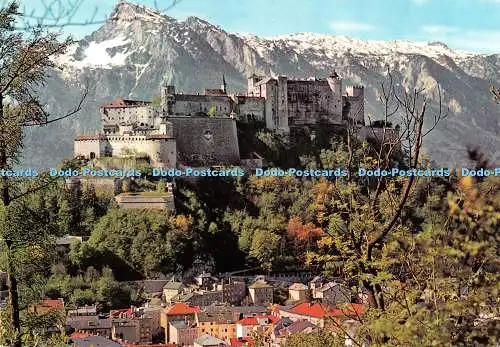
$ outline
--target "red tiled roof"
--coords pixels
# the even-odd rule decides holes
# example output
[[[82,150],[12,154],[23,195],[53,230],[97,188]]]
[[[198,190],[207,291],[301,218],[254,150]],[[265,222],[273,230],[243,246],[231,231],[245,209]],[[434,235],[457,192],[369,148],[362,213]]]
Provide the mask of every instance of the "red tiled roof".
[[[276,317],[272,315],[266,315],[262,316],[257,316],[244,318],[238,321],[237,324],[248,326],[249,325],[259,325],[258,320],[260,318],[265,318],[269,319],[271,324],[272,324],[276,323],[279,319]]]
[[[326,310],[321,304],[315,303],[302,303],[292,307],[289,311],[290,313],[317,318],[324,318],[326,314]]]
[[[61,299],[45,299],[37,306],[41,307],[40,306],[44,307],[57,309],[58,308],[64,308],[64,301]]]
[[[167,315],[186,315],[198,313],[201,311],[199,306],[191,306],[187,304],[183,303],[178,303],[171,306],[167,309]]]
[[[86,337],[91,336],[90,334],[76,331],[77,332],[73,332],[70,336],[71,339],[81,339]]]
[[[361,304],[354,303],[350,303],[340,307],[336,308],[331,311],[331,315],[335,317],[344,316],[350,316],[363,315],[364,311],[364,306]]]
[[[240,346],[253,346],[253,339],[250,337],[245,337],[243,338],[231,338],[230,341],[230,345],[239,347]]]
[[[127,308],[129,309],[121,309],[111,310],[110,312],[110,316],[114,318],[118,318],[123,314],[128,317],[129,317],[133,316],[133,312],[132,308]]]
[[[123,107],[140,106],[150,104],[150,102],[144,101],[129,100],[121,98],[119,98],[109,103],[102,106],[104,108],[119,108]]]
[[[339,317],[343,316],[356,315],[362,315],[364,311],[364,306],[360,304],[348,304],[342,307],[339,307],[334,309],[330,309],[318,303],[300,303],[288,310],[288,312],[304,316],[312,317],[317,318],[324,318],[327,316]]]

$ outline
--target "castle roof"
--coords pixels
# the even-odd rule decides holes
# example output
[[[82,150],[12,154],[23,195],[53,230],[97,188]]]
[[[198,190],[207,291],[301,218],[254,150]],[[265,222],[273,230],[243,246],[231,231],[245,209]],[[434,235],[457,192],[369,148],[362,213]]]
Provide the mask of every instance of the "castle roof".
[[[146,101],[132,100],[120,98],[117,99],[109,103],[102,106],[104,108],[115,108],[130,107],[143,106],[151,104],[151,102]]]
[[[75,137],[75,141],[79,141],[94,140],[106,140],[107,138],[108,137],[104,134],[86,134],[82,135],[79,135]]]
[[[331,73],[330,77],[335,78],[339,78],[340,77],[337,73],[335,69],[332,74]]]
[[[258,85],[266,84],[272,80],[275,81],[275,79],[271,77],[267,77],[261,80],[256,83],[255,82],[255,86],[260,86]]]
[[[147,137],[148,141],[150,139],[175,139],[175,137],[170,136],[166,134],[150,134],[152,135],[148,135]]]
[[[188,101],[203,102],[212,99],[223,99],[229,101],[230,97],[226,94],[225,93],[223,94],[175,94],[175,100],[178,101]]]
[[[205,89],[204,92],[205,95],[227,95],[227,94],[224,90],[220,89]]]

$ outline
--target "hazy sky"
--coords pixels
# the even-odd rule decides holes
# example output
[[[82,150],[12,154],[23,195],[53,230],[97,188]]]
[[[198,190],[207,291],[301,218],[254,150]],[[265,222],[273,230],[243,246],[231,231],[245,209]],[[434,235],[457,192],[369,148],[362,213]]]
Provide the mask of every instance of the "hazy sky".
[[[179,19],[183,19],[189,16],[198,16],[231,32],[248,32],[263,36],[269,36],[299,32],[311,32],[336,35],[347,35],[364,39],[441,41],[453,48],[484,53],[500,53],[500,0],[327,0],[182,0],[166,14]],[[118,1],[112,0],[83,0],[84,4],[79,10],[74,20],[82,21],[91,17],[97,7],[96,19],[100,20],[109,14]],[[42,14],[42,0],[24,0],[23,4],[38,15]],[[77,37],[81,37],[91,32],[96,27],[72,27],[66,29]],[[162,9],[168,7],[174,0],[157,0],[158,7]],[[154,0],[131,1],[154,8]],[[44,0],[48,3],[54,0]],[[60,0],[64,2],[75,0]]]

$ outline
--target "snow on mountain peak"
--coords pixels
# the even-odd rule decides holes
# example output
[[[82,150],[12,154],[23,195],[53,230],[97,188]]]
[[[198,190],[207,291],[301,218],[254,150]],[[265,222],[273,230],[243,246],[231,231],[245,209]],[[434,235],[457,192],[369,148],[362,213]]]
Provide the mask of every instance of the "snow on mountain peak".
[[[239,34],[239,36],[247,41],[250,45],[255,47],[257,51],[261,51],[267,47],[271,47],[277,44],[285,44],[301,52],[308,50],[323,51],[336,54],[349,53],[355,55],[382,55],[405,54],[418,54],[434,58],[437,58],[444,55],[454,58],[466,58],[476,54],[453,50],[444,44],[439,42],[415,42],[399,40],[391,41],[369,40],[362,40],[347,36],[338,36],[310,33],[297,33],[264,38],[249,34]]]
[[[87,48],[83,51],[83,58],[79,59],[75,57],[79,47],[77,44],[72,46],[68,49],[67,53],[57,58],[58,63],[63,66],[70,66],[76,69],[82,69],[88,67],[92,68],[97,67],[106,69],[110,69],[114,66],[122,66],[126,64],[126,59],[131,53],[125,49],[121,51],[112,52],[113,50],[120,49],[124,46],[128,45],[130,42],[125,36],[120,36],[115,38],[100,42],[93,41],[89,43]]]

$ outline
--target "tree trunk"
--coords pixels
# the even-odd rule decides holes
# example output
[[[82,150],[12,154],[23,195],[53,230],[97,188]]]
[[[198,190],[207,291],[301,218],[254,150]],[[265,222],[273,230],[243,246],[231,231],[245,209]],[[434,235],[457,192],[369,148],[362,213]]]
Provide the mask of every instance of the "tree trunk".
[[[8,254],[7,255],[8,260],[7,269],[7,282],[9,297],[9,303],[11,326],[15,334],[12,344],[13,347],[21,347],[20,328],[20,315],[18,289],[17,280],[14,271],[15,271],[12,259],[11,252],[13,244],[13,240],[5,240]],[[3,138],[4,132],[4,121],[3,96],[0,92],[0,170],[7,169],[7,164],[6,139]],[[1,196],[3,205],[6,207],[10,204],[10,197],[8,184],[8,180],[6,176],[0,176],[1,182]]]
[[[14,331],[15,336],[12,342],[12,347],[21,347],[20,330],[20,322],[19,301],[17,280],[14,274],[14,265],[12,261],[12,258],[10,249],[12,245],[11,241],[7,241],[8,253],[8,261],[7,274],[8,272],[7,282],[9,297],[9,305],[10,311],[11,325]]]

